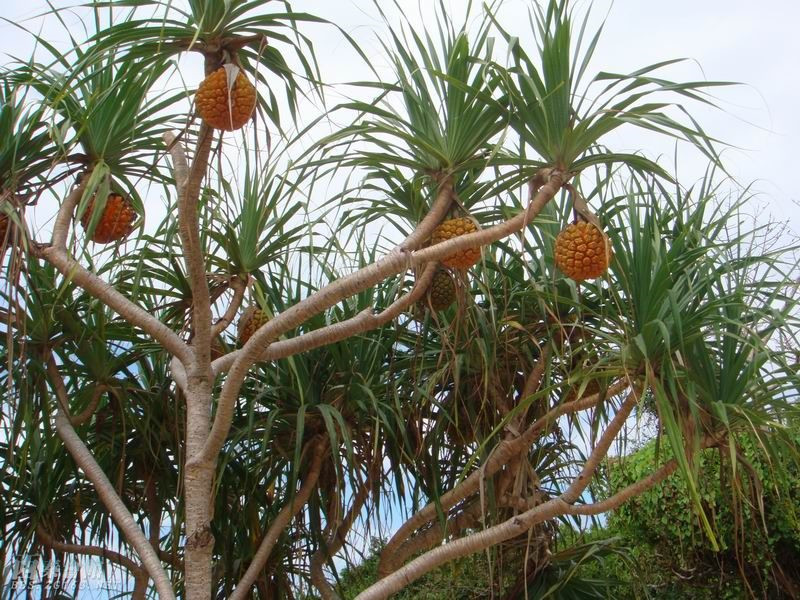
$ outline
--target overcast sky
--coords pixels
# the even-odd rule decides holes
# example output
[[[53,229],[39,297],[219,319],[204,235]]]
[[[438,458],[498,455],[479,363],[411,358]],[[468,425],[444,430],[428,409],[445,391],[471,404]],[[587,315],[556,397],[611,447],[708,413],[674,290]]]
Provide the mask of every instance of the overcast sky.
[[[800,0],[766,0],[758,6],[749,0],[615,0],[596,0],[591,11],[597,24],[606,18],[605,33],[595,55],[593,72],[606,70],[624,73],[669,58],[685,57],[691,60],[664,73],[673,80],[701,79],[743,82],[741,86],[716,91],[724,113],[694,108],[707,132],[735,146],[725,152],[725,164],[742,185],[754,182],[763,202],[776,218],[790,218],[794,231],[800,231],[800,187],[795,145],[800,137],[800,77],[797,61],[800,56]],[[386,31],[371,0],[295,0],[294,8],[327,18],[354,36],[373,58],[379,61],[381,51],[377,36]],[[368,77],[362,62],[333,27],[311,26],[306,31],[314,39],[325,80],[335,82]],[[670,163],[673,149],[669,142],[654,143],[653,138],[630,130],[606,140],[616,151],[642,149],[651,156],[663,155]],[[3,16],[38,31],[43,21],[32,17],[48,9],[42,0],[2,0]],[[9,22],[0,22],[0,55],[26,56],[32,42]],[[532,0],[506,0],[501,11],[502,23],[523,36],[527,31],[527,10]],[[428,20],[433,0],[398,0],[407,15],[415,21]],[[693,159],[681,165],[683,182],[688,183],[704,171],[703,162]],[[443,0],[455,15],[463,12],[468,0]],[[55,43],[67,42],[63,30],[46,28]],[[578,0],[574,3],[580,8],[588,7],[591,2]],[[75,3],[53,0],[56,7]],[[381,5],[391,9],[389,1]]]

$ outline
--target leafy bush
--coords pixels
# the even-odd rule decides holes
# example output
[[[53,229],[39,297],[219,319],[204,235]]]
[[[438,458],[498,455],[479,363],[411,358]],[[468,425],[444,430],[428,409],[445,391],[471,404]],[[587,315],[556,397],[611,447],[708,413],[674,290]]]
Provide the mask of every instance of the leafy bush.
[[[525,595],[524,588],[527,580],[527,597],[532,599],[573,600],[605,599],[614,596],[613,591],[624,581],[615,575],[608,576],[610,566],[627,565],[627,557],[621,550],[616,539],[582,540],[570,530],[562,531],[562,549],[554,551],[546,567],[524,574],[522,565],[526,554],[524,546],[504,550],[493,549],[490,559],[486,553],[471,555],[434,570],[391,598],[396,600],[470,600],[494,598],[500,600],[513,600]],[[373,540],[370,556],[357,566],[343,571],[341,575],[339,591],[342,598],[349,600],[377,580],[378,562],[382,544]]]
[[[786,456],[786,465],[767,464],[752,437],[738,440],[738,460],[734,469],[730,468],[730,451],[706,450],[694,457],[694,467],[698,472],[699,492],[704,510],[709,515],[720,550],[715,553],[695,514],[685,480],[673,477],[623,505],[612,514],[606,527],[592,531],[593,538],[620,536],[629,549],[633,567],[621,562],[611,562],[603,574],[626,581],[615,598],[653,598],[731,599],[749,596],[774,598],[795,597],[800,589],[800,486],[796,465]],[[636,452],[609,465],[610,494],[651,473],[654,466],[670,459],[671,452],[655,439]],[[584,576],[590,576],[596,567],[589,565],[584,571]],[[745,494],[732,493],[737,486]]]
[[[440,568],[434,571],[393,596],[393,600],[464,600],[490,596],[490,587],[487,569],[488,565],[485,555],[478,554],[470,556]],[[379,555],[382,545],[378,540],[373,540],[370,556],[356,567],[345,570],[341,575],[339,592],[343,599],[351,599],[378,580],[378,567]]]

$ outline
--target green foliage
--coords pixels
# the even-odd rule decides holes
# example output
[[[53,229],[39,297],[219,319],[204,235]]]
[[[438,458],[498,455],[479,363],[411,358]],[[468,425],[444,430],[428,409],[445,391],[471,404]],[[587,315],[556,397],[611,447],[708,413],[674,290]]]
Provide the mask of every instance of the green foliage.
[[[109,54],[120,53],[145,65],[164,62],[182,52],[197,51],[213,57],[212,62],[237,59],[269,92],[259,98],[259,105],[271,122],[280,128],[280,103],[272,88],[276,86],[273,77],[282,83],[291,116],[297,117],[298,97],[302,92],[297,80],[302,79],[319,87],[320,78],[311,40],[298,30],[298,23],[321,23],[325,22],[311,14],[294,11],[290,2],[283,0],[239,0],[222,2],[218,0],[191,0],[188,11],[172,2],[157,0],[110,1],[93,0],[87,4],[96,10],[96,22],[101,23],[106,15],[113,15],[108,24],[104,23],[89,40],[92,49],[83,62],[91,64]],[[287,62],[287,53],[293,55],[301,65],[301,73],[295,73]]]
[[[651,598],[731,599],[749,596],[776,598],[791,597],[800,584],[800,483],[796,461],[789,455],[778,455],[773,462],[767,462],[757,447],[759,443],[754,437],[739,437],[737,464],[732,480],[728,463],[732,458],[727,451],[705,450],[695,457],[701,501],[710,519],[720,546],[719,553],[713,550],[697,516],[685,480],[673,477],[636,497],[612,512],[606,527],[593,530],[594,539],[616,534],[629,548],[633,564],[611,563],[612,571],[627,584],[620,587],[618,598]],[[654,440],[633,454],[609,462],[609,494],[645,477],[659,464],[669,459],[672,453]],[[746,494],[736,493],[735,488],[744,489]]]
[[[555,552],[543,568],[524,573],[525,547],[472,555],[436,569],[394,596],[397,600],[472,600],[495,598],[514,600],[525,596],[527,586],[527,597],[538,600],[598,600],[609,597],[609,592],[617,587],[618,581],[602,573],[607,570],[607,564],[627,563],[627,556],[619,548],[615,540],[602,540],[586,541],[569,532],[565,537],[564,549]],[[373,538],[369,555],[358,566],[346,569],[340,574],[338,591],[344,600],[349,600],[377,580],[377,563],[382,544]]]
[[[46,157],[51,144],[43,119],[44,106],[30,105],[27,101],[28,89],[22,85],[16,85],[4,77],[0,92],[0,189],[3,193],[3,200],[10,190],[16,190],[21,194],[31,193],[42,180],[43,175],[49,167]]]
[[[413,584],[394,596],[398,600],[464,600],[490,597],[490,590],[488,572],[488,563],[483,555],[476,555],[452,564],[441,567]],[[378,554],[383,546],[373,540],[369,556],[356,567],[344,570],[340,576],[339,592],[343,600],[350,600],[377,580]]]
[[[680,108],[680,104],[653,101],[649,98],[665,91],[694,100],[712,104],[706,89],[728,84],[720,82],[675,83],[651,74],[678,61],[668,61],[648,66],[626,75],[603,72],[597,74],[588,84],[583,82],[602,30],[598,30],[589,40],[585,39],[588,16],[577,27],[569,2],[562,0],[547,3],[545,7],[535,3],[531,23],[537,34],[538,52],[532,55],[498,24],[498,29],[509,44],[513,59],[507,91],[512,110],[510,124],[523,140],[541,156],[545,163],[580,172],[591,165],[622,163],[634,168],[666,175],[662,168],[644,157],[613,153],[599,146],[601,138],[625,124],[657,131],[663,134],[688,140],[715,162],[718,158],[713,143],[689,116],[684,124],[670,116],[670,107]]]
[[[96,189],[100,200],[115,186],[126,188],[149,220],[141,235],[109,249],[81,242],[80,226],[66,232],[69,257],[187,342],[197,339],[184,240],[193,223],[178,223],[174,163],[161,134],[173,130],[193,161],[211,147],[214,159],[198,164],[199,202],[184,213],[198,214],[196,243],[201,250],[215,320],[224,315],[239,283],[247,303],[292,323],[268,347],[278,358],[255,365],[232,406],[232,422],[214,478],[214,595],[226,597],[250,563],[265,532],[306,474],[313,441],[326,440],[320,476],[307,505],[280,536],[254,591],[260,600],[288,595],[309,581],[308,565],[362,481],[367,481],[369,516],[376,520],[433,502],[476,470],[499,440],[515,436],[548,411],[594,387],[640,379],[651,389],[642,403],[664,434],[658,459],[673,455],[682,461],[673,494],[681,517],[667,524],[690,532],[674,543],[702,559],[709,531],[727,554],[739,550],[765,582],[776,570],[767,560],[797,545],[796,520],[784,520],[745,548],[735,535],[741,525],[760,532],[758,512],[748,503],[755,480],[735,456],[686,460],[684,453],[712,435],[721,440],[757,435],[744,452],[763,480],[768,522],[796,506],[798,371],[786,358],[798,341],[795,250],[740,219],[752,200],[747,191],[727,202],[713,168],[696,186],[667,186],[671,176],[651,159],[606,149],[606,133],[628,124],[682,139],[716,163],[718,144],[689,117],[683,104],[706,103],[708,83],[675,83],[654,75],[670,60],[624,75],[598,74],[585,83],[597,35],[588,36],[565,0],[551,0],[532,10],[533,48],[527,49],[497,21],[494,2],[456,25],[439,2],[437,18],[422,28],[387,18],[382,44],[394,71],[387,81],[367,59],[373,79],[348,88],[353,97],[330,112],[332,134],[318,135],[327,107],[308,118],[297,110],[300,95],[323,94],[306,25],[321,22],[286,2],[245,0],[122,0],[89,2],[87,40],[67,36],[72,47],[63,53],[38,34],[30,38],[41,50],[0,73],[0,209],[35,238],[4,263],[0,349],[3,434],[0,438],[0,557],[40,550],[39,528],[58,538],[131,553],[96,494],[57,439],[52,422],[61,390],[76,431],[158,549],[179,592],[183,583],[187,403],[169,353],[130,321],[75,284],[74,271],[49,266],[46,226],[78,181],[88,181],[77,216]],[[310,311],[308,299],[343,275],[374,264],[428,214],[443,176],[456,184],[449,212],[467,213],[485,228],[525,213],[530,205],[527,184],[542,166],[568,169],[571,187],[559,191],[530,227],[484,248],[481,263],[457,277],[458,302],[438,315],[414,305],[378,328],[371,319],[412,289],[419,274],[404,269],[371,287],[349,284],[347,297],[330,293]],[[521,558],[527,536],[434,572],[400,597],[475,597],[501,590],[510,597],[603,598],[626,571],[626,556],[611,542],[581,539],[566,525],[540,524],[542,557]],[[546,427],[512,474],[516,498],[493,497],[501,474],[486,481],[486,526],[514,518],[522,501],[548,501],[565,491],[621,402],[613,393],[586,417],[567,415]],[[187,52],[200,52],[208,68],[235,57],[253,77],[266,118],[230,134],[207,131],[188,106],[196,82],[184,83],[176,67]],[[573,216],[581,194],[591,203],[615,253],[606,276],[577,285],[554,267],[553,240]],[[625,523],[642,531],[663,518],[665,498],[646,496]],[[341,575],[345,597],[374,579],[374,557]],[[259,141],[284,126],[278,110],[287,105],[298,130],[264,152]],[[230,317],[215,340],[225,352],[237,347]],[[712,470],[734,483],[718,493],[709,488]],[[530,394],[525,380],[541,367],[541,385]],[[652,453],[632,475],[645,475],[656,461]],[[693,511],[707,523],[704,534],[694,530]],[[225,375],[221,358],[212,411]],[[472,496],[432,525],[476,501]],[[334,336],[358,322],[346,340]]]

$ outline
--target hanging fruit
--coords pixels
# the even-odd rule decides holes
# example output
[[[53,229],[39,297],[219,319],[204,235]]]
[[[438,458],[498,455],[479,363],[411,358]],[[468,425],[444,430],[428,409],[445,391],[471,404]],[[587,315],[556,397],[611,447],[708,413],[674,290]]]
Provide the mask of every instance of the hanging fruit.
[[[586,398],[593,396],[602,392],[603,388],[600,381],[596,379],[592,379],[586,383],[580,396],[580,399]],[[578,394],[582,385],[576,384],[569,389],[564,399],[564,402],[570,402],[579,399]]]
[[[434,231],[431,240],[431,244],[436,244],[464,235],[475,232],[479,229],[473,220],[464,217],[447,220],[440,224]],[[481,256],[481,249],[479,246],[463,249],[439,261],[447,267],[458,269],[467,269],[478,262]]]
[[[455,301],[456,295],[456,290],[455,283],[451,274],[446,270],[442,269],[438,269],[434,275],[430,286],[428,290],[428,297],[431,308],[436,311],[441,311],[447,309]]]
[[[196,102],[198,113],[210,128],[232,131],[243,127],[252,114],[256,104],[256,90],[239,67],[231,64],[226,64],[210,74],[201,82],[196,94]]]
[[[268,314],[256,306],[248,306],[244,311],[237,324],[237,339],[242,346],[248,341],[257,330],[269,321]]]
[[[131,203],[120,194],[110,193],[107,198],[102,214],[96,223],[90,237],[91,241],[102,244],[119,241],[128,236],[133,230],[137,215]],[[93,196],[81,218],[81,224],[87,232],[91,223],[94,209],[95,198]]]
[[[588,222],[581,221],[570,225],[560,232],[556,239],[555,246],[555,260],[557,267],[569,277],[576,281],[599,277],[605,273],[608,268],[612,254],[609,240],[599,228]]]

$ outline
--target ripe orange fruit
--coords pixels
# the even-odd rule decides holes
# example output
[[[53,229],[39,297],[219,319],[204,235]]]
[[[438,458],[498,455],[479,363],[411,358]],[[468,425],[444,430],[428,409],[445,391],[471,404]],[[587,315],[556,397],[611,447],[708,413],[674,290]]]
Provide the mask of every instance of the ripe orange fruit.
[[[434,231],[430,243],[435,244],[463,235],[476,232],[477,228],[476,224],[468,218],[456,218],[443,221]],[[441,260],[442,264],[448,267],[459,269],[467,269],[478,262],[481,256],[481,251],[480,247],[471,247],[460,251]]]
[[[129,235],[133,230],[137,215],[131,203],[121,195],[114,193],[109,193],[102,214],[97,222],[90,238],[95,243],[107,243],[121,240]],[[95,200],[93,196],[81,218],[81,224],[86,231],[89,227],[92,219]]]
[[[456,292],[455,284],[453,278],[449,272],[443,269],[438,269],[434,275],[430,286],[428,290],[428,294],[430,305],[433,310],[439,311],[447,309],[455,300]]]
[[[256,90],[240,69],[236,76],[233,85],[229,90],[228,79],[228,70],[223,66],[205,77],[198,88],[196,95],[196,102],[198,113],[208,126],[217,129],[231,131],[241,128],[249,119],[256,105]]]
[[[599,277],[606,272],[610,262],[611,254],[610,244],[603,232],[589,222],[579,222],[570,225],[560,232],[556,239],[555,246],[555,259],[557,267],[569,277],[576,281]]]
[[[237,339],[242,346],[248,341],[257,330],[269,321],[268,314],[256,306],[248,306],[244,311],[237,324]]]

